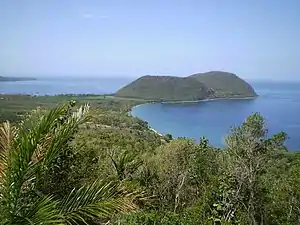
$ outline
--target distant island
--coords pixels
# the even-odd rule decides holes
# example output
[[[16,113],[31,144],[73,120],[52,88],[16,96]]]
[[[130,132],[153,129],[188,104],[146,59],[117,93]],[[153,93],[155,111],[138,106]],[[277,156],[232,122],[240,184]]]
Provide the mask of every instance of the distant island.
[[[8,77],[0,76],[0,82],[15,81],[27,81],[36,80],[36,78],[28,77]]]
[[[251,85],[233,73],[218,71],[213,71],[209,72],[196,74],[185,77],[165,76],[155,76],[149,75],[143,76],[132,82],[119,90],[115,94],[116,97],[132,98],[159,101],[194,101],[207,99],[230,98],[239,98],[256,97],[257,95]]]

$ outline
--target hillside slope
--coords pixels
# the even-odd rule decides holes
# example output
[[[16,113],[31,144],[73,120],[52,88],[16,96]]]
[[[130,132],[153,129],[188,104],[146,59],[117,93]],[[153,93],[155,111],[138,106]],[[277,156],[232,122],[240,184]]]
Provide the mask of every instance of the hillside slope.
[[[239,98],[246,97],[253,97],[257,95],[252,87],[246,82],[234,74],[223,72],[210,72],[206,73],[197,74],[186,77],[162,76],[151,76],[149,75],[141,77],[122,88],[114,95],[118,97],[137,98],[158,101],[156,100],[171,101],[188,101],[206,99],[216,98],[239,97]]]
[[[236,75],[232,73],[217,71],[210,71],[212,72],[194,74],[194,75],[189,76],[195,78],[200,82],[213,90],[214,94],[212,97],[252,97],[257,95],[252,87],[246,82],[242,79],[240,78]]]
[[[194,79],[168,76],[151,76],[147,75],[139,78],[121,89],[114,95],[119,97],[140,98],[150,100],[162,100],[166,101],[187,100],[193,100],[204,99],[209,96],[209,92],[206,86]]]

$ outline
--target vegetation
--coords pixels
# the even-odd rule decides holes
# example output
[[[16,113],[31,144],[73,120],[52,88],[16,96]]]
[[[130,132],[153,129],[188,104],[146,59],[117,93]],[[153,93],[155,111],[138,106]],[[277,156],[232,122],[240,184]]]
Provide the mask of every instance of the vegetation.
[[[256,96],[256,94],[252,87],[246,82],[234,74],[225,72],[215,71],[210,71],[212,72],[193,74],[195,75],[189,76],[195,78],[200,82],[210,88],[213,89],[213,93],[211,97],[215,98],[232,97],[251,97]]]
[[[1,134],[0,151],[1,155],[0,168],[0,207],[1,211],[0,220],[3,224],[71,224],[86,223],[90,219],[102,218],[111,215],[116,212],[124,211],[135,208],[133,201],[134,194],[125,192],[119,183],[111,181],[104,182],[97,180],[89,184],[87,183],[81,187],[75,187],[64,197],[60,197],[59,193],[53,193],[53,189],[58,187],[49,186],[48,182],[59,178],[60,167],[64,163],[68,163],[68,159],[61,163],[59,161],[64,160],[68,153],[68,145],[79,126],[84,120],[89,107],[88,106],[80,107],[76,112],[70,112],[70,107],[63,105],[52,110],[46,114],[39,110],[34,112],[17,127],[11,127],[9,122],[4,123],[1,128]]]
[[[115,96],[119,97],[138,98],[156,101],[189,101],[214,98],[240,97],[254,97],[256,94],[252,87],[242,79],[233,74],[224,72],[207,72],[209,73],[197,74],[187,77],[157,76],[144,76],[134,81],[116,92]]]
[[[119,97],[132,97],[151,100],[162,100],[166,101],[187,100],[195,100],[207,98],[209,96],[207,87],[193,79],[167,76],[144,76],[134,81],[130,84],[119,90],[115,95]]]
[[[21,120],[23,115],[27,112],[36,108],[37,107],[52,108],[61,104],[67,103],[71,100],[76,100],[79,106],[88,103],[94,108],[99,107],[105,109],[109,109],[117,111],[129,111],[133,106],[139,104],[147,102],[141,99],[126,99],[126,102],[121,98],[114,97],[109,95],[101,95],[103,96],[95,95],[68,95],[46,96],[41,96],[19,95],[0,95],[0,122],[8,120],[13,122]]]
[[[227,147],[223,149],[214,148],[204,136],[197,141],[185,138],[174,139],[171,135],[160,136],[151,130],[146,122],[129,115],[127,110],[134,105],[142,102],[107,96],[65,96],[43,97],[14,96],[11,100],[6,100],[6,109],[13,110],[9,105],[22,98],[27,99],[28,109],[24,104],[19,107],[30,113],[19,117],[11,117],[14,121],[3,123],[0,130],[0,224],[83,224],[152,225],[156,224],[185,225],[243,224],[248,225],[275,224],[299,224],[300,214],[300,154],[296,152],[288,152],[284,144],[287,135],[281,132],[272,136],[268,135],[267,127],[262,116],[257,113],[247,118],[243,124],[233,128],[226,139]],[[39,104],[43,107],[31,111],[31,109]],[[79,106],[75,106],[72,98],[76,99]],[[83,103],[90,100],[90,108]],[[57,105],[58,100],[67,103]]]

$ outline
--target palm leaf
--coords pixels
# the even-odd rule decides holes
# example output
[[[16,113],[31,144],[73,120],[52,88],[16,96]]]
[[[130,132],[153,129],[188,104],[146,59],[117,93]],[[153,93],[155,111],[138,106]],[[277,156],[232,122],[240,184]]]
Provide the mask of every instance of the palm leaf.
[[[86,105],[81,107],[69,117],[65,120],[63,124],[60,125],[56,128],[54,133],[50,144],[43,159],[43,166],[48,166],[61,150],[69,143],[70,139],[76,131],[79,125],[83,123],[86,119],[85,115],[86,115],[89,110],[89,105]]]
[[[109,155],[110,158],[117,173],[119,180],[123,180],[124,179],[126,174],[125,175],[126,169],[131,168],[133,171],[137,169],[141,164],[141,161],[137,159],[135,158],[137,158],[135,154],[126,150],[120,154],[115,158],[111,155]]]
[[[60,213],[67,224],[72,224],[81,222],[87,224],[87,219],[103,218],[108,217],[117,212],[123,212],[137,208],[133,201],[137,197],[137,193],[127,193],[122,187],[119,183],[113,182],[101,182],[97,181],[90,185],[81,188],[77,190],[74,189],[60,204]]]
[[[59,214],[57,208],[57,201],[55,201],[50,197],[43,197],[39,199],[38,199],[31,208],[31,210],[21,219],[23,220],[22,224],[42,225],[47,224],[63,224],[63,221],[59,218]],[[19,224],[21,224],[20,221]]]
[[[13,139],[14,139],[15,135],[15,129],[12,127],[11,126],[9,122],[4,122],[0,127],[0,186],[3,181],[5,174],[4,168],[5,169],[7,165],[8,152],[11,147]]]
[[[36,123],[34,127],[30,127],[30,131],[27,127],[28,123],[24,123],[19,129],[13,144],[12,144],[7,161],[6,172],[6,178],[5,182],[4,195],[7,199],[6,200],[11,203],[12,209],[8,211],[15,212],[17,203],[23,184],[28,180],[33,178],[27,174],[33,174],[30,170],[32,162],[32,157],[37,147],[43,140],[55,124],[58,117],[64,113],[64,109],[62,106],[50,111],[50,112],[47,116],[43,116],[39,121],[33,121]]]
[[[46,115],[42,115],[36,119],[31,121],[30,118],[24,121],[19,128],[15,139],[12,144],[6,161],[4,166],[5,178],[3,181],[3,186],[1,195],[2,201],[7,203],[5,206],[5,211],[13,215],[17,214],[19,201],[23,188],[31,181],[38,179],[38,175],[42,173],[44,169],[46,169],[49,164],[69,142],[71,137],[76,131],[77,126],[84,121],[84,117],[89,108],[89,105],[82,107],[76,112],[68,116],[68,105],[63,105],[52,110]],[[63,122],[61,118],[67,118]]]

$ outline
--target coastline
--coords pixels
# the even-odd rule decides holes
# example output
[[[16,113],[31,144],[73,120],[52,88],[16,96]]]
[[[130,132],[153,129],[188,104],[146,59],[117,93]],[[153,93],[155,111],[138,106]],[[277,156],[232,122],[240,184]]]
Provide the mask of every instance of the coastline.
[[[152,104],[179,104],[192,103],[207,102],[211,101],[228,100],[248,100],[255,99],[259,96],[255,96],[251,97],[241,97],[223,98],[216,98],[210,99],[192,100],[188,100],[172,101],[158,102],[152,101],[154,102],[149,102],[138,104],[132,107],[130,111],[130,115],[133,109],[139,107],[143,105]]]
[[[139,107],[143,105],[151,104],[155,104],[152,102],[145,102],[147,103],[143,103],[133,106],[128,113],[129,116],[136,117],[141,120],[146,121],[148,124],[149,129],[158,135],[162,137],[164,136],[164,135],[153,128],[149,125],[148,121],[145,120],[133,115],[132,112],[133,109]]]
[[[158,102],[149,102],[138,104],[132,107],[128,113],[131,116],[136,117],[149,123],[149,122],[137,116],[134,116],[132,113],[132,112],[134,109],[144,105],[151,104],[158,104],[156,103],[165,104],[177,104],[194,103],[207,102],[211,101],[228,100],[249,100],[257,98],[259,96],[255,96],[251,97],[241,97],[223,98],[205,99],[198,100],[182,101],[176,101]],[[164,136],[164,135],[153,128],[149,125],[149,129],[151,130],[160,136]]]
[[[239,97],[223,98],[213,98],[209,99],[193,100],[189,100],[177,101],[173,101],[159,102],[157,103],[170,104],[178,104],[191,103],[206,102],[210,101],[227,100],[249,100],[257,98],[259,96],[255,96],[251,97]]]

